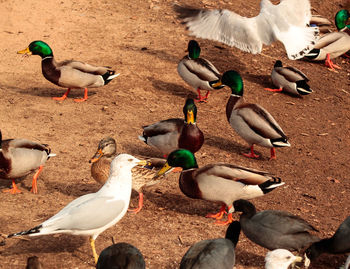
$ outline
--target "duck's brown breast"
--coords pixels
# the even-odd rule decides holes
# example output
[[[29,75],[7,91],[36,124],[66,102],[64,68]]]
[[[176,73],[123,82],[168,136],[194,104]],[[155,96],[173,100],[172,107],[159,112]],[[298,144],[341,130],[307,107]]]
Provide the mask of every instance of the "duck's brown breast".
[[[109,176],[111,160],[110,160],[106,158],[101,158],[101,159],[91,165],[91,174],[92,176],[98,183],[103,184],[106,182]]]
[[[181,134],[179,138],[179,148],[182,148],[190,150],[193,153],[197,152],[202,146],[204,142],[204,136],[201,130],[194,124],[184,124]]]
[[[199,188],[198,184],[193,177],[194,174],[194,170],[189,170],[187,171],[183,171],[180,176],[179,181],[179,185],[182,192],[187,196],[194,199],[202,199],[202,194]]]

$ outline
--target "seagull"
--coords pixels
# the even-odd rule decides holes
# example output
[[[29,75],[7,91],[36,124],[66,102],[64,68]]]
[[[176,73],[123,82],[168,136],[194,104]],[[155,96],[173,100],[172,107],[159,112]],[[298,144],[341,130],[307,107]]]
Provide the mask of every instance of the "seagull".
[[[128,154],[120,154],[111,163],[110,175],[108,179],[101,189],[97,192],[84,195],[74,200],[55,215],[41,224],[29,230],[8,235],[8,238],[16,236],[28,235],[33,236],[63,233],[78,235],[84,235],[89,236],[91,246],[95,262],[97,264],[98,256],[95,247],[95,241],[99,234],[116,224],[125,214],[129,206],[132,184],[132,178],[131,169],[137,165],[145,166],[148,162],[142,161]]]
[[[300,262],[302,261],[302,257],[293,255],[291,252],[285,249],[276,249],[272,251],[270,251],[266,254],[265,261],[265,269],[288,269],[291,264],[295,264],[296,262]]]
[[[268,0],[262,0],[260,4],[260,12],[258,16],[250,18],[241,16],[234,12],[224,9],[216,9],[212,10],[174,5],[174,9],[178,16],[187,27],[191,35],[201,38],[213,40],[221,42],[231,46],[235,46],[241,50],[255,54],[261,53],[263,44],[268,45],[277,40],[282,42],[286,50],[289,59],[295,60],[304,57],[308,52],[312,50],[318,38],[319,31],[318,27],[308,27],[311,17],[310,4],[308,0],[281,0],[279,5],[274,5]]]

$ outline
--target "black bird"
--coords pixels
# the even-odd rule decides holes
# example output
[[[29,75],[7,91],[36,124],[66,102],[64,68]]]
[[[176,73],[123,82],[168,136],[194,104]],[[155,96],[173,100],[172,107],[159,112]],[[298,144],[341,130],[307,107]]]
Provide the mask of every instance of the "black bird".
[[[319,256],[324,253],[339,254],[350,252],[350,216],[348,216],[341,224],[332,237],[323,239],[318,242],[313,243],[305,252],[307,257],[312,261],[316,259]]]
[[[212,239],[208,240],[203,240],[194,244],[185,254],[182,259],[180,265],[180,269],[189,269],[193,268],[208,269],[218,268],[223,269],[232,269],[235,264],[235,248],[238,242],[240,231],[241,229],[239,221],[234,221],[227,227],[225,238]]]
[[[299,250],[321,239],[309,233],[310,230],[317,231],[315,228],[303,219],[288,212],[275,210],[265,210],[257,213],[255,207],[250,201],[240,199],[234,202],[235,211],[243,212],[240,217],[240,224],[245,235],[253,242],[270,250],[278,249],[280,248],[290,250]]]
[[[123,243],[114,244],[104,249],[99,256],[98,261],[96,265],[96,269],[145,269],[145,262],[143,256],[139,250],[135,247],[130,244],[122,242]]]

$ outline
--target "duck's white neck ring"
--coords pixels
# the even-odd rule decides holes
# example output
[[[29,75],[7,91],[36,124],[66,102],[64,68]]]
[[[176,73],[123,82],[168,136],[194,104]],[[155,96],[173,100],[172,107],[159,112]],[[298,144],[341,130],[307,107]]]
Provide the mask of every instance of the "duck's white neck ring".
[[[242,96],[234,94],[231,94],[231,96],[236,97],[242,97]]]
[[[45,57],[41,60],[50,59],[48,58],[53,58],[53,56],[47,56]]]

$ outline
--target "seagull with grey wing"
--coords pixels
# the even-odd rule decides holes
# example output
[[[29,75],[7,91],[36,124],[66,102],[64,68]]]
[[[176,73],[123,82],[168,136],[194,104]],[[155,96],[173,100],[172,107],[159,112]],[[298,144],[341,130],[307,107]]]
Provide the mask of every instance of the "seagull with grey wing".
[[[137,165],[145,166],[148,161],[141,161],[130,155],[126,154],[120,154],[112,161],[109,178],[103,186],[98,192],[84,195],[76,199],[71,202],[55,215],[39,225],[29,230],[8,235],[8,238],[16,236],[28,235],[31,236],[46,235],[60,233],[89,236],[95,262],[97,264],[98,256],[95,249],[95,241],[99,234],[116,224],[125,214],[129,206],[132,184],[132,178],[131,169]]]
[[[295,60],[301,58],[310,51],[312,50],[318,38],[319,30],[317,27],[308,27],[311,16],[310,5],[309,0],[281,0],[279,5],[274,5],[268,0],[262,0],[260,4],[260,12],[258,16],[250,18],[244,17],[225,9],[216,9],[212,10],[206,9],[200,9],[175,5],[174,9],[178,16],[187,27],[191,35],[201,38],[218,41],[226,44],[254,54],[261,53],[263,44],[268,45],[277,40],[282,42],[286,50],[289,59]]]

